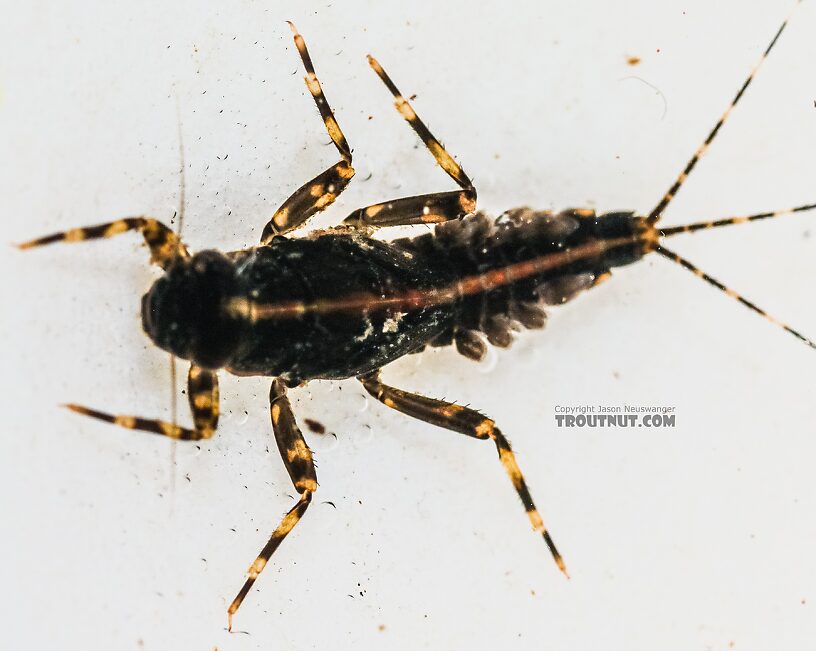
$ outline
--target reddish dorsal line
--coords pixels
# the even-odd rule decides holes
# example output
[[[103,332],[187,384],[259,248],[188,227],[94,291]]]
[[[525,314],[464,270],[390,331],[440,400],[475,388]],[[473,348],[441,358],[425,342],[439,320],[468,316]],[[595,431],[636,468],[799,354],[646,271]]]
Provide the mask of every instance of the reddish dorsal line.
[[[335,299],[319,299],[311,302],[295,301],[286,301],[278,303],[258,303],[242,298],[233,299],[228,305],[228,309],[235,314],[251,321],[270,319],[295,318],[308,314],[325,314],[361,310],[373,311],[379,309],[418,309],[453,303],[462,297],[491,291],[518,281],[583,260],[599,258],[611,250],[626,246],[640,245],[651,251],[657,242],[641,235],[632,236],[601,240],[579,245],[563,251],[508,265],[504,267],[464,277],[451,284],[437,288],[410,290],[391,296],[383,296],[361,293]]]

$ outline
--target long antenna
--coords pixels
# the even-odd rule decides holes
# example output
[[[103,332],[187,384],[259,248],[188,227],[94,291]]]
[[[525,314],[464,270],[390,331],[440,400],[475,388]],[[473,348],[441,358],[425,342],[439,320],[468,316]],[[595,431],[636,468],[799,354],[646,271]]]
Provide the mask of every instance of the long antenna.
[[[177,121],[177,130],[179,165],[178,173],[179,179],[179,202],[176,214],[177,219],[176,226],[176,233],[179,239],[182,240],[186,202],[186,186],[184,145],[180,106],[177,92],[175,96]],[[172,385],[171,396],[171,402],[172,424],[177,425],[177,377],[176,358],[171,353],[170,358],[171,380]],[[175,446],[173,446],[174,453],[175,455]]]
[[[700,278],[718,289],[775,325],[788,332],[812,348],[816,349],[816,342],[806,337],[786,324],[780,321],[735,291],[714,278],[686,259],[658,244],[656,252],[670,260],[674,261]]]
[[[666,208],[675,196],[694,168],[702,155],[706,152],[721,128],[751,83],[785,28],[793,12],[802,0],[797,0],[796,4],[781,25],[768,46],[742,85],[732,101],[713,128],[703,143],[695,152],[673,184],[662,198],[649,214],[648,219],[651,223],[658,222]]]
[[[659,229],[660,237],[669,237],[680,234],[695,232],[701,230],[747,223],[767,219],[773,219],[789,215],[814,209],[816,208],[816,203],[812,204],[807,204],[796,207],[744,216],[737,216],[708,221],[699,222],[673,227]]]
[[[186,198],[185,160],[183,134],[181,118],[180,104],[177,91],[175,97],[177,121],[177,129],[179,164],[178,174],[179,178],[179,203],[177,211],[176,234],[181,241],[184,221]],[[169,358],[171,413],[171,421],[173,426],[177,426],[178,416],[177,384],[177,361],[175,356],[170,353]],[[175,470],[177,462],[177,445],[174,440],[171,444],[171,485],[170,492],[174,495],[175,485]]]

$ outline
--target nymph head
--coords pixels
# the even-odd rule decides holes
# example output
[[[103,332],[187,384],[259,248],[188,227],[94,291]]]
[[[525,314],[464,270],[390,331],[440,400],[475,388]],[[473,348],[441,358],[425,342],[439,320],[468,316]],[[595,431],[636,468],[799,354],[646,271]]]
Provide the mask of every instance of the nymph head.
[[[242,321],[224,308],[237,292],[236,270],[232,261],[217,251],[207,250],[188,258],[179,258],[167,270],[166,274],[156,281],[142,300],[142,321],[144,330],[157,346],[179,357],[189,360],[199,366],[213,370],[225,366],[232,357],[240,341]]]

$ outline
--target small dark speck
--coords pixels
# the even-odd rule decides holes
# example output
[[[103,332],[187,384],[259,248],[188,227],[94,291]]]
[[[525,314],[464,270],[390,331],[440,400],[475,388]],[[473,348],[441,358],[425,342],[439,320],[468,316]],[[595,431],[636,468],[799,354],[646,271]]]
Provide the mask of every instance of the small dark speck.
[[[311,432],[318,434],[326,434],[326,429],[324,425],[318,421],[313,419],[308,418],[304,418],[304,422]]]
[[[415,100],[417,98],[417,94],[414,94],[410,96],[409,99],[411,101]]]
[[[188,473],[186,474],[185,475],[185,479],[189,482],[191,482],[191,479],[189,473]]]
[[[323,504],[327,504],[332,506],[333,508],[337,509],[336,505],[333,502],[329,501],[324,501]]]
[[[380,624],[378,627],[378,631],[382,632],[386,630],[386,625],[384,624]]]
[[[642,62],[640,57],[632,56],[631,56],[627,58],[627,64],[631,66],[635,66]]]

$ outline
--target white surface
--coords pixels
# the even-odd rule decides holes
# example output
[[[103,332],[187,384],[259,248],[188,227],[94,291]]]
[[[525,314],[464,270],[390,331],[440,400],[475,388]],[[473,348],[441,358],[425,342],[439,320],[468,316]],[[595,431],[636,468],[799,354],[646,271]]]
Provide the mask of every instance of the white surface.
[[[339,438],[307,436],[316,451],[321,489],[313,508],[275,556],[235,619],[241,634],[227,635],[225,611],[253,558],[292,501],[293,491],[270,438],[266,380],[222,378],[225,416],[216,438],[201,446],[174,444],[71,415],[55,406],[68,400],[146,417],[169,414],[167,356],[151,346],[138,325],[139,298],[156,275],[136,237],[1,255],[4,421],[0,459],[3,647],[13,649],[371,649],[805,649],[816,636],[815,353],[666,261],[649,259],[553,315],[547,332],[527,335],[484,368],[446,350],[400,361],[385,374],[392,384],[470,403],[492,415],[512,439],[531,489],[569,565],[573,580],[563,580],[529,524],[490,446],[413,421],[366,401],[357,383],[317,384],[292,394],[297,415],[321,420]],[[85,2],[7,4],[0,32],[0,189],[8,242],[136,213],[169,220],[178,201],[176,101],[181,115],[187,167],[186,241],[193,249],[242,247],[255,243],[266,220],[291,191],[337,159],[305,88],[285,18],[294,20],[307,40],[325,91],[354,150],[358,177],[318,224],[336,223],[355,207],[397,196],[453,188],[397,114],[363,56],[372,51],[477,183],[481,207],[495,213],[511,206],[626,208],[646,212],[653,206],[719,115],[785,15],[791,3],[522,2],[309,3],[235,2]],[[813,202],[815,5],[805,3],[711,151],[666,214],[667,225]],[[673,247],[813,338],[815,334],[813,214],[675,240]],[[552,415],[555,404],[628,402],[676,405],[677,428],[663,430],[557,429]]]

